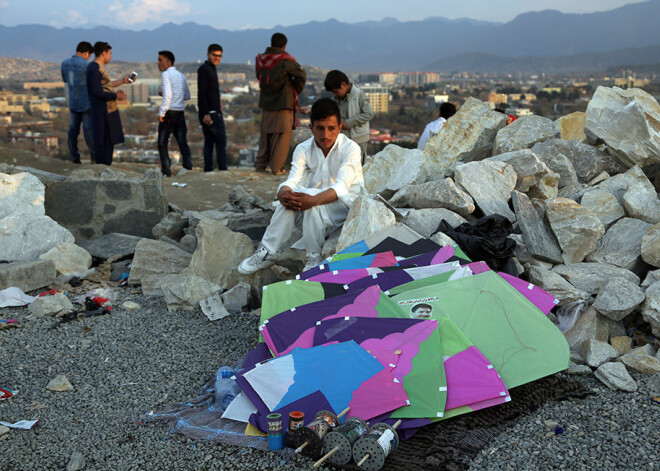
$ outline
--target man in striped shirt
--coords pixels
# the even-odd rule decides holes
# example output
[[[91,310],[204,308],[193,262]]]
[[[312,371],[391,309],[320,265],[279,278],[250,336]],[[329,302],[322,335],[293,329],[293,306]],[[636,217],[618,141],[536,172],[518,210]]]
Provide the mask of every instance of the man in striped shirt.
[[[188,170],[192,169],[191,152],[187,142],[187,128],[184,113],[184,101],[190,99],[190,93],[185,76],[174,67],[175,58],[172,52],[165,50],[158,52],[158,67],[162,74],[162,101],[159,111],[158,144],[162,173],[167,177],[171,177],[171,161],[169,157],[168,148],[170,136],[173,134],[181,153],[183,167]]]

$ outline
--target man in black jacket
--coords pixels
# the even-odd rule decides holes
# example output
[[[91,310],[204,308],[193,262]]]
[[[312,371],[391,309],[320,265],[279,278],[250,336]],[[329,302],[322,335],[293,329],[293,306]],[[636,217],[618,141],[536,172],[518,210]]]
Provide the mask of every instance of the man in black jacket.
[[[215,146],[219,170],[227,170],[226,159],[226,133],[221,109],[219,84],[216,68],[222,60],[223,48],[218,44],[210,44],[207,50],[207,60],[198,68],[198,109],[204,137],[204,147],[203,151],[204,161],[204,171],[209,172],[213,170],[213,150]]]

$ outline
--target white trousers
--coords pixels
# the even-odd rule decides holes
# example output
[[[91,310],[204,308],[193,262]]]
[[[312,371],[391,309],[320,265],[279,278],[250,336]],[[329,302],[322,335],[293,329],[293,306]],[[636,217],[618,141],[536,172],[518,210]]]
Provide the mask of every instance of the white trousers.
[[[275,211],[262,239],[262,244],[272,255],[290,248],[284,244],[290,243],[296,229],[302,230],[302,239],[293,244],[293,248],[303,248],[309,253],[321,254],[323,245],[327,234],[343,224],[350,210],[342,201],[337,200],[328,204],[316,206],[304,211],[294,211],[286,209],[281,203],[277,202]],[[322,191],[317,189],[305,189],[300,191],[314,196]]]

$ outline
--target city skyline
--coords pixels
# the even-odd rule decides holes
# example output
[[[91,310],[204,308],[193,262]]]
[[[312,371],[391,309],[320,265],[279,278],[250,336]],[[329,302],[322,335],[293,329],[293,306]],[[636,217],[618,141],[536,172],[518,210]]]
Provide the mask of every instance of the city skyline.
[[[270,28],[333,19],[349,23],[392,18],[402,21],[414,21],[432,17],[442,17],[450,19],[467,18],[483,21],[508,22],[522,13],[552,9],[567,13],[588,13],[611,10],[628,4],[639,3],[645,0],[583,0],[576,2],[569,0],[530,0],[523,2],[512,0],[502,0],[496,3],[491,0],[474,0],[470,2],[458,3],[447,0],[410,0],[404,3],[385,4],[371,0],[335,1],[332,9],[319,7],[318,3],[301,0],[289,0],[284,7],[272,8],[273,3],[267,0],[253,0],[248,10],[243,3],[221,0],[112,0],[107,7],[99,9],[98,4],[79,0],[58,0],[56,9],[50,8],[54,3],[43,0],[0,0],[0,25],[42,24],[58,27],[80,27],[107,26],[132,29],[152,29],[169,22],[179,23],[194,22],[220,29],[236,30]]]

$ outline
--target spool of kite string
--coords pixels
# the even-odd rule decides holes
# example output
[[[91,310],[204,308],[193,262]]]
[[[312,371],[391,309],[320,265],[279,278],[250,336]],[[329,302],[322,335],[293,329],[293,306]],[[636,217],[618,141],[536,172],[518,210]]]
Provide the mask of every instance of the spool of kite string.
[[[359,467],[367,471],[379,471],[384,465],[386,458],[398,447],[399,439],[396,429],[400,424],[401,419],[392,426],[385,423],[378,423],[373,426],[368,434],[358,439],[353,447],[353,456]]]
[[[295,447],[294,435],[296,431],[304,426],[304,413],[301,411],[291,411],[289,414],[289,421],[288,426],[287,433],[285,437],[285,445],[289,447]]]
[[[272,413],[267,415],[268,440],[269,450],[281,450],[284,445],[284,435],[283,431],[281,414],[277,413]]]
[[[305,426],[298,429],[294,435],[294,442],[297,446],[295,453],[301,453],[306,456],[317,458],[322,455],[323,445],[323,439],[327,433],[341,424],[340,418],[348,412],[350,408],[347,408],[338,415],[330,411],[322,410],[316,413],[314,420]]]
[[[357,417],[351,417],[342,425],[327,433],[323,440],[323,450],[326,455],[319,460],[319,466],[327,459],[335,465],[343,465],[347,464],[351,461],[353,444],[360,438],[369,433],[369,427],[363,420]]]

